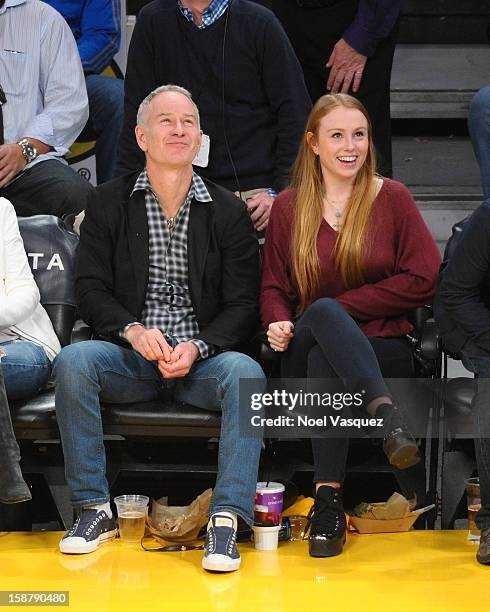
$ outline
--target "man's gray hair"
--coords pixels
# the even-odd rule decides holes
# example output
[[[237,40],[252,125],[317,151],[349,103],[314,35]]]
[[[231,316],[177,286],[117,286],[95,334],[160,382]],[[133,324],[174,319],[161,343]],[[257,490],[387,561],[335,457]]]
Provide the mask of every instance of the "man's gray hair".
[[[180,86],[172,84],[168,84],[166,85],[160,86],[148,94],[140,104],[137,115],[137,125],[144,125],[148,117],[149,107],[152,100],[158,95],[162,93],[169,92],[179,93],[188,98],[195,108],[197,117],[197,123],[200,128],[200,120],[199,111],[194,101],[190,92],[186,89]]]

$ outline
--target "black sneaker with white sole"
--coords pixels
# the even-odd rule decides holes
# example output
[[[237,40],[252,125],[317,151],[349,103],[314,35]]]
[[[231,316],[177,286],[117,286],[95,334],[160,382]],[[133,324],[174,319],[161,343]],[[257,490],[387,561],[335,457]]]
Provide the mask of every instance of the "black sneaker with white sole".
[[[115,537],[118,534],[114,517],[109,517],[104,510],[90,509],[82,509],[72,528],[64,535],[59,544],[60,551],[64,553],[75,554],[81,554],[95,551],[100,543]]]
[[[223,572],[234,571],[240,567],[241,559],[236,544],[237,529],[236,522],[231,517],[218,514],[213,514],[210,519],[206,535],[205,546],[205,553],[202,563],[202,567],[209,571]]]

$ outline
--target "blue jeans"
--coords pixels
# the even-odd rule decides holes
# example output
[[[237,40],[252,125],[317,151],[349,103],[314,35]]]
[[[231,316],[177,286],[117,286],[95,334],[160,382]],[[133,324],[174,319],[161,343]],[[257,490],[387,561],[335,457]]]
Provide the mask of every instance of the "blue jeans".
[[[33,342],[22,340],[17,340],[0,343],[0,347],[7,354],[1,358],[1,363],[8,400],[16,400],[27,399],[35,395],[47,385],[51,371],[51,364],[43,348]]]
[[[479,163],[483,190],[485,199],[490,198],[490,85],[487,85],[477,92],[470,105],[468,123],[471,138],[476,157]]]
[[[97,180],[99,185],[113,178],[116,161],[120,134],[122,129],[124,114],[124,80],[100,75],[87,75],[86,82],[89,104],[90,121],[93,127],[96,137],[96,143],[95,147]]]
[[[222,418],[218,462],[218,474],[209,513],[226,510],[239,514],[250,526],[253,521],[253,507],[261,445],[260,437],[241,437],[239,429],[239,379],[259,379],[265,381],[263,371],[257,363],[245,355],[235,352],[225,352],[195,363],[186,377],[167,381],[160,374],[155,363],[146,360],[134,350],[104,341],[85,341],[65,347],[54,361],[57,419],[61,435],[65,462],[65,473],[74,507],[103,503],[110,499],[105,472],[106,467],[100,401],[116,403],[143,402],[158,399],[171,383],[175,399],[205,409],[222,411]]]
[[[472,403],[472,411],[474,427],[474,436],[476,460],[480,481],[481,499],[482,507],[475,517],[475,522],[480,529],[490,528],[490,354],[479,347],[469,340],[464,346],[461,352],[462,361],[465,367],[477,376],[477,390]]]

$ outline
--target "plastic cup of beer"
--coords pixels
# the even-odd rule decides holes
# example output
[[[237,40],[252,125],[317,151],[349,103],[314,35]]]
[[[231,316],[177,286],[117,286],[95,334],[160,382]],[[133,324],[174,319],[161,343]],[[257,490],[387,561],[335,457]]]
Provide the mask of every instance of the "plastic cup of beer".
[[[468,533],[468,540],[475,542],[479,542],[480,538],[480,532],[475,523],[475,515],[481,508],[480,485],[478,477],[466,479],[465,482],[467,497],[468,519],[469,530]]]
[[[121,495],[114,499],[117,509],[119,533],[121,539],[126,542],[131,543],[139,542],[144,535],[147,512],[148,508],[149,498],[143,495]]]
[[[304,539],[304,534],[306,529],[307,523],[307,517],[303,515],[290,515],[288,516],[291,527],[291,532],[290,541],[300,541]]]

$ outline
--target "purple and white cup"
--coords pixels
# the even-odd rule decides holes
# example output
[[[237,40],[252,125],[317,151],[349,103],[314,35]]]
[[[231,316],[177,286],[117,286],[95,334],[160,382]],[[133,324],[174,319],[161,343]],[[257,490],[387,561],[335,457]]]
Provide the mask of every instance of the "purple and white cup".
[[[254,510],[254,523],[256,526],[267,527],[277,526],[281,525],[283,505],[283,498],[285,488],[283,484],[274,482],[257,482]]]

